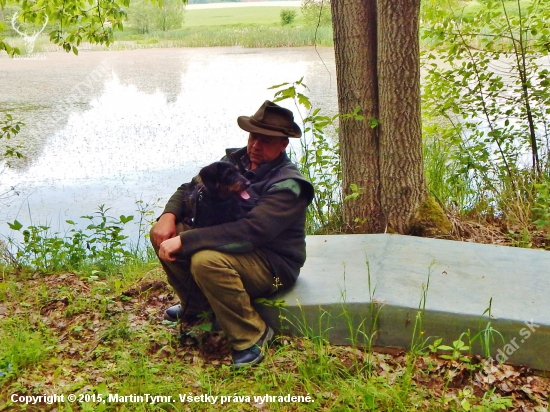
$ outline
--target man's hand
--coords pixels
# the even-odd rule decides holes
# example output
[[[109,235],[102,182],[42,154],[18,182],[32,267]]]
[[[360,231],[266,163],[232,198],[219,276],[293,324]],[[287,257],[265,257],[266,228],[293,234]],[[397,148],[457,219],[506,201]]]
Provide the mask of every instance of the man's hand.
[[[182,246],[180,235],[175,237],[171,238],[164,241],[160,244],[159,253],[159,258],[163,260],[170,261],[175,261],[176,259],[175,255],[181,250]]]
[[[176,216],[171,213],[166,213],[161,216],[153,228],[152,235],[152,241],[155,246],[160,248],[161,243],[166,240],[177,236],[176,225]]]

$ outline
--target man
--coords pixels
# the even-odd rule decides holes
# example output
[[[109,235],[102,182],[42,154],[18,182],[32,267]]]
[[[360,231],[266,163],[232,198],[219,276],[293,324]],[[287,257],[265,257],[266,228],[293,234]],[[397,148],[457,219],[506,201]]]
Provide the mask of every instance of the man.
[[[183,231],[182,221],[186,211],[183,196],[187,185],[182,185],[170,199],[163,213],[151,231],[151,241],[172,285],[181,301],[181,305],[173,306],[166,311],[166,318],[172,320],[189,320],[211,308],[233,348],[232,362],[235,368],[257,364],[264,358],[264,349],[273,336],[273,331],[261,318],[251,304],[251,299],[266,296],[293,285],[305,260],[305,228],[306,210],[313,197],[313,187],[290,161],[285,151],[290,139],[302,137],[300,127],[295,123],[292,112],[267,100],[253,116],[240,116],[237,120],[239,126],[249,133],[247,146],[241,149],[227,149],[223,160],[234,164],[251,183],[240,203],[244,217],[236,221],[215,226]]]

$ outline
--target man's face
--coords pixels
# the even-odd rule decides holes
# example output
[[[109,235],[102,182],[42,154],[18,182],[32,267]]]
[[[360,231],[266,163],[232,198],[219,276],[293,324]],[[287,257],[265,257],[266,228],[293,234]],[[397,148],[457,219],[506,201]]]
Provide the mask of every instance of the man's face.
[[[264,135],[256,133],[250,133],[249,136],[247,148],[247,152],[252,164],[256,166],[273,161],[285,150],[288,144],[288,138],[284,137],[276,137]]]

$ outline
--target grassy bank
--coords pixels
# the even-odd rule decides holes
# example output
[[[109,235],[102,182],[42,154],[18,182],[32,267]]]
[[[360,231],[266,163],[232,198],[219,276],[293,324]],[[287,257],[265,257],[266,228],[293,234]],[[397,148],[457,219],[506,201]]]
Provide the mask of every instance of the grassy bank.
[[[0,407],[0,411],[26,409],[21,397],[49,394],[76,395],[76,401],[63,400],[50,405],[41,401],[31,410],[86,411],[220,410],[239,411],[245,410],[296,411],[306,410],[455,411],[470,410],[489,411],[502,410],[512,406],[543,410],[548,404],[549,379],[528,369],[487,363],[478,357],[468,356],[468,333],[453,342],[443,342],[417,335],[411,345],[415,351],[385,350],[369,347],[333,346],[306,325],[301,326],[306,336],[291,337],[280,334],[270,346],[265,361],[254,368],[236,371],[231,368],[231,350],[222,332],[211,332],[208,320],[198,325],[182,325],[193,332],[181,339],[181,325],[163,320],[164,309],[178,303],[154,254],[129,245],[120,229],[132,221],[130,216],[106,219],[100,214],[85,231],[76,228],[62,235],[43,227],[25,226],[16,221],[10,225],[26,237],[22,243],[0,244]],[[344,313],[323,323],[330,329],[330,322],[346,322]],[[283,305],[280,312],[298,327],[301,321],[286,313]],[[137,397],[146,395],[158,397],[155,404]],[[459,349],[449,352],[442,343]],[[480,380],[474,377],[479,371],[486,377]],[[416,317],[421,324],[422,315],[420,310]]]
[[[278,47],[297,47],[318,45],[323,46],[332,46],[332,30],[328,28],[321,28],[317,31],[313,28],[295,27],[260,26],[244,28],[240,27],[220,27],[202,26],[194,29],[182,29],[165,32],[153,32],[143,35],[129,29],[122,35],[116,34],[114,43],[108,47],[97,45],[82,44],[79,50],[123,50],[145,48],[198,47],[233,46],[239,46],[249,48]],[[34,52],[46,52],[61,51],[61,48],[51,44],[46,37],[40,37],[36,43]],[[7,40],[13,45],[24,51],[24,45],[22,39],[13,37]]]
[[[133,34],[130,30],[123,36],[117,36],[117,41],[111,46],[110,50],[145,47],[201,47],[224,46],[240,46],[249,48],[272,47],[291,47],[310,46],[315,44],[327,46],[332,45],[332,30],[328,28],[322,28],[318,30],[308,27],[253,26],[243,27],[237,25],[229,26],[202,26],[194,28],[187,28],[165,32],[153,32],[147,35]],[[104,49],[98,46],[93,49]]]
[[[279,336],[271,346],[265,361],[256,368],[237,371],[230,369],[230,351],[220,333],[197,331],[198,344],[192,340],[178,341],[178,325],[162,320],[163,310],[174,303],[174,297],[159,266],[152,262],[125,265],[114,275],[86,275],[69,272],[47,275],[3,270],[0,285],[0,397],[0,410],[23,410],[21,403],[11,402],[12,395],[75,394],[78,401],[35,405],[36,410],[135,410],[139,411],[160,410],[259,410],[286,411],[313,410],[345,410],[450,411],[467,410],[466,404],[485,412],[523,405],[529,408],[546,406],[543,392],[550,390],[550,380],[503,365],[494,365],[495,382],[475,387],[474,394],[462,389],[469,384],[475,368],[471,363],[429,355],[429,348],[413,353],[394,351],[385,353],[361,348],[331,346],[319,337],[294,338]],[[172,396],[154,405],[132,400],[131,395]],[[301,396],[300,401],[291,402],[274,398],[263,402],[253,396]],[[180,395],[196,397],[193,402],[180,402]],[[215,404],[204,401],[206,395],[219,397]],[[109,393],[128,397],[108,400]],[[222,406],[221,396],[227,397]]]
[[[151,248],[143,251],[143,234],[147,232],[151,213],[145,205],[137,222],[142,241],[132,246],[123,234],[125,226],[134,222],[133,216],[107,217],[108,208],[101,206],[84,231],[71,222],[72,230],[57,234],[45,226],[25,226],[16,220],[9,225],[24,236],[22,241],[0,242],[0,407],[0,411],[26,409],[17,399],[23,396],[50,394],[76,395],[77,402],[61,401],[51,405],[40,403],[35,410],[82,411],[111,410],[261,410],[284,411],[315,410],[418,410],[441,411],[467,410],[464,405],[476,405],[482,410],[498,410],[510,406],[547,407],[550,379],[535,375],[532,371],[499,364],[490,365],[468,355],[467,346],[443,356],[435,356],[440,344],[417,337],[411,342],[414,352],[375,350],[371,347],[339,347],[330,345],[321,336],[306,332],[304,337],[278,336],[271,346],[263,363],[255,368],[236,371],[231,368],[230,348],[221,332],[211,332],[207,322],[192,326],[192,338],[181,339],[181,325],[163,320],[164,309],[178,302]],[[135,401],[146,394],[165,397],[157,404]],[[475,374],[489,367],[492,380],[474,380]],[[226,398],[224,405],[204,401],[206,395]],[[300,321],[287,313],[282,305],[280,312],[298,326]],[[346,313],[325,323],[345,321]],[[298,396],[299,401],[286,401],[288,396]],[[181,403],[179,395],[193,398]],[[302,326],[303,331],[311,331],[307,324]]]

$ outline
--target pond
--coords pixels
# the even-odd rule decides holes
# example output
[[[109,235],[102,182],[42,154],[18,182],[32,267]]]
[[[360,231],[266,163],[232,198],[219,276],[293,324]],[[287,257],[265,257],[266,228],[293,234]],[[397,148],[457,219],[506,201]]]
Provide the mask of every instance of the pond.
[[[246,49],[239,47],[223,48],[151,49],[120,51],[82,51],[78,57],[61,52],[47,53],[35,59],[18,59],[0,58],[0,79],[2,84],[1,109],[26,123],[17,140],[23,144],[24,160],[1,173],[0,194],[15,188],[16,195],[1,200],[0,235],[13,235],[6,223],[16,219],[24,224],[46,224],[56,231],[66,231],[66,219],[84,222],[78,217],[91,214],[103,204],[110,208],[113,216],[135,214],[137,200],[162,206],[180,184],[190,180],[202,166],[220,158],[226,147],[243,147],[248,135],[237,126],[236,118],[241,115],[252,115],[266,99],[273,99],[274,91],[267,88],[277,84],[296,81],[303,77],[313,104],[327,114],[337,113],[336,81],[333,48],[317,48]],[[280,104],[299,114],[292,102],[287,101]]]

